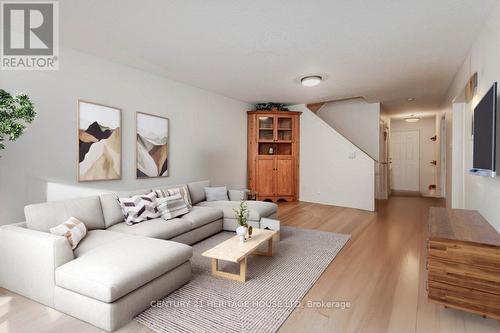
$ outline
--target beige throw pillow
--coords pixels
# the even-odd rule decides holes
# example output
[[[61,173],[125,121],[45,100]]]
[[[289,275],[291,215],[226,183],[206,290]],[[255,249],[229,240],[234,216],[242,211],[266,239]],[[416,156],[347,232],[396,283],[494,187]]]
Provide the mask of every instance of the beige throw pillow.
[[[56,235],[65,236],[70,244],[72,249],[75,249],[80,241],[86,236],[87,230],[85,224],[74,217],[70,217],[67,221],[57,226],[50,229],[51,233]]]
[[[185,214],[189,212],[189,209],[184,200],[179,187],[174,189],[169,189],[164,192],[165,196],[157,199],[157,206],[162,218],[165,220],[169,220],[174,218]]]
[[[153,189],[153,190],[159,198],[163,198],[170,195],[172,195],[168,193],[172,191],[178,189],[188,209],[191,210],[192,206],[192,204],[189,191],[187,185],[184,185],[177,188],[163,189],[159,188],[157,189]]]

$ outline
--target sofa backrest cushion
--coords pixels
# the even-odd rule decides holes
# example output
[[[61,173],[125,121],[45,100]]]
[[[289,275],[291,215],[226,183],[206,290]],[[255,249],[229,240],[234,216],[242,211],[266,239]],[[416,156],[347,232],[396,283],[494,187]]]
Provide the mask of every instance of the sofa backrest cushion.
[[[64,222],[73,217],[83,222],[88,230],[101,229],[105,229],[105,223],[100,201],[98,195],[89,197],[67,200],[42,203],[29,205],[24,208],[27,228],[39,231],[48,232],[52,228]]]
[[[187,184],[191,198],[191,201],[193,205],[206,200],[205,187],[210,187],[210,182],[209,180],[205,180],[203,181],[193,182]]]
[[[100,194],[100,200],[101,204],[104,218],[105,228],[108,228],[118,223],[124,222],[125,218],[117,197],[130,197],[136,195],[142,195],[150,193],[152,191],[149,189],[143,189],[139,190],[124,192]]]

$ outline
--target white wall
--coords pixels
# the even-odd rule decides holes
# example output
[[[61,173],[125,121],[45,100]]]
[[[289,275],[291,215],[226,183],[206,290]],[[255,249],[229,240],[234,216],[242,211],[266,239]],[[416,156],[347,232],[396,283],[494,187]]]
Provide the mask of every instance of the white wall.
[[[436,158],[436,149],[440,149],[438,143],[429,139],[435,135],[436,135],[436,122],[435,117],[426,117],[428,118],[423,118],[419,121],[414,123],[407,122],[401,119],[395,119],[391,120],[391,133],[397,131],[419,131],[419,136],[420,140],[419,144],[420,148],[420,178],[419,183],[420,193],[423,195],[430,195],[428,187],[431,184],[436,184],[437,182],[436,176],[437,168],[429,163]]]
[[[337,132],[329,125],[303,105],[289,106],[290,110],[302,111],[300,131],[301,138],[300,147],[300,200],[304,201],[356,208],[374,211],[374,161],[362,151]]]
[[[473,45],[470,53],[459,70],[448,91],[446,104],[447,110],[447,130],[452,139],[463,138],[463,172],[464,182],[463,186],[464,208],[477,210],[500,232],[500,177],[490,178],[471,175],[466,171],[472,167],[472,142],[470,138],[472,113],[474,107],[495,81],[500,81],[500,3],[498,3],[492,11],[477,39]],[[471,105],[466,106],[464,113],[462,134],[452,133],[454,115],[452,109],[452,103],[455,97],[461,94],[468,80],[474,72],[478,72],[478,89]],[[448,144],[447,155],[449,162],[453,154],[453,144]],[[457,175],[452,175],[451,165],[447,171],[447,180],[453,179]],[[451,207],[452,198],[447,198],[447,205]],[[452,185],[448,184],[450,190]]]
[[[318,110],[317,115],[327,123],[374,159],[378,161],[381,159],[379,155],[379,131],[380,109],[380,103],[368,103],[362,98],[345,100],[327,103]]]
[[[235,187],[244,187],[246,183],[246,112],[250,105],[157,76],[90,56],[68,49],[61,49],[59,71],[2,71],[0,75],[0,87],[12,93],[26,92],[34,101],[38,115],[33,124],[29,125],[25,133],[18,141],[7,144],[7,150],[0,152],[0,224],[23,221],[23,207],[29,203],[45,201],[47,190],[57,188],[61,191],[75,186],[88,188],[109,189],[135,189],[164,184],[171,184],[210,178],[216,184],[224,184]],[[77,135],[77,102],[78,98],[122,108],[122,180],[79,184],[75,181],[77,172]],[[170,118],[170,177],[145,180],[135,180],[135,111],[157,114]],[[73,188],[67,195],[76,193]],[[57,187],[57,183],[67,185]]]

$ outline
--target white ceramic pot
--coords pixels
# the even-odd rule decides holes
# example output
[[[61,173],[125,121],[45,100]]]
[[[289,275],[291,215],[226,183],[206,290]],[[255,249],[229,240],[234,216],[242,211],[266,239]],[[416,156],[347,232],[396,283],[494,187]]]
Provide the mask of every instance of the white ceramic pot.
[[[247,233],[247,227],[241,226],[240,226],[236,229],[236,233],[239,237],[240,241],[240,243],[244,243],[245,241],[245,237]]]

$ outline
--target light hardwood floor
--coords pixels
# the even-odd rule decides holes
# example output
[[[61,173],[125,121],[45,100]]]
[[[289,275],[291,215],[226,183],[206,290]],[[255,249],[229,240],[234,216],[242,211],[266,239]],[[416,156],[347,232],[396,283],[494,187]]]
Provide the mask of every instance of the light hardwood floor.
[[[427,301],[425,285],[425,243],[428,208],[432,206],[442,206],[443,202],[437,199],[404,197],[393,197],[386,201],[378,203],[378,212],[374,213],[352,209],[307,203],[284,203],[279,206],[279,216],[284,225],[350,234],[351,240],[323,274],[303,300],[304,305],[309,301],[348,301],[352,306],[348,309],[340,310],[325,308],[299,308],[294,311],[281,328],[280,332],[366,332],[370,333],[385,332],[404,333],[408,332],[427,333],[465,333],[500,332],[500,322],[435,305]],[[102,332],[92,326],[0,288],[0,332]],[[132,322],[119,332],[151,332],[140,324]]]

